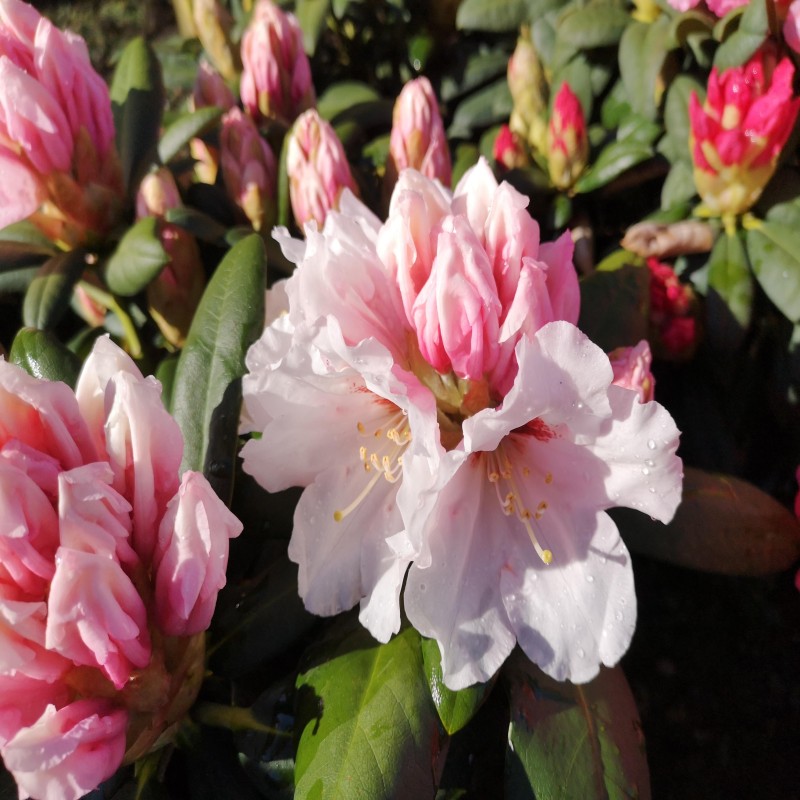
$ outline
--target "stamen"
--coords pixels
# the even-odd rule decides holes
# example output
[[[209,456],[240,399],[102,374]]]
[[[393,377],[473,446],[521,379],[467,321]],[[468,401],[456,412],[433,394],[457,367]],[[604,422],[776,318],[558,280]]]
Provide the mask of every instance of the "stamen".
[[[344,509],[334,511],[334,519],[336,522],[340,522],[356,508],[367,495],[381,477],[381,473],[377,472],[370,480],[358,496]]]

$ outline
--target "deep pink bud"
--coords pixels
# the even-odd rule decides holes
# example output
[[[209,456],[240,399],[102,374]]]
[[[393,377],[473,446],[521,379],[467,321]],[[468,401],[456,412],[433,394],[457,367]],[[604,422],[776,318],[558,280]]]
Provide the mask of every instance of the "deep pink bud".
[[[414,168],[427,177],[438,179],[444,186],[449,186],[452,178],[451,160],[443,123],[436,98],[429,80],[425,77],[420,77],[405,84],[394,105],[387,174],[392,182],[404,168]]]
[[[689,106],[690,126],[690,146],[694,163],[694,179],[707,213],[716,216],[735,216],[747,211],[756,201],[775,170],[781,151],[793,129],[800,105],[800,100],[794,97],[792,86],[794,67],[786,56],[775,64],[774,50],[764,47],[743,66],[730,68],[720,75],[715,67],[710,73],[706,100],[702,105],[695,92],[691,94]]]
[[[277,170],[275,158],[268,144],[260,135],[253,120],[236,107],[225,114],[222,121],[220,162],[227,193],[256,231],[268,230],[274,222],[276,210],[275,199],[277,188]]]
[[[249,24],[242,38],[241,47],[243,70],[240,87],[241,99],[248,113],[256,120],[275,118],[287,125],[292,123],[300,113],[314,106],[316,99],[309,62],[303,47],[302,29],[293,14],[282,11],[272,0],[258,0]]]
[[[514,133],[508,125],[503,125],[497,135],[493,149],[493,155],[496,163],[508,170],[526,166],[529,162],[528,154],[524,143],[518,134]]]
[[[636,392],[641,403],[647,402],[654,399],[655,385],[655,379],[651,371],[652,355],[647,340],[643,340],[633,347],[619,347],[608,354],[614,376],[613,384]]]
[[[205,107],[214,106],[227,110],[237,105],[233,93],[219,73],[205,59],[201,59],[196,77],[191,100],[191,105],[194,110]]]
[[[547,136],[548,150],[548,168],[551,181],[559,189],[570,189],[585,168],[588,160],[589,145],[584,114],[579,100],[570,87],[569,83],[565,81],[561,86],[554,100]]]
[[[698,333],[695,315],[696,298],[690,285],[682,283],[672,268],[654,258],[649,258],[646,263],[650,273],[650,318],[651,334],[650,338],[657,356],[670,360],[684,360],[692,356],[697,344]]]
[[[310,109],[298,118],[291,132],[287,150],[286,166],[290,184],[290,197],[292,209],[297,224],[300,228],[313,219],[321,228],[329,210],[338,208],[340,195],[346,189],[358,193],[343,146],[331,125],[320,117],[316,110]]]

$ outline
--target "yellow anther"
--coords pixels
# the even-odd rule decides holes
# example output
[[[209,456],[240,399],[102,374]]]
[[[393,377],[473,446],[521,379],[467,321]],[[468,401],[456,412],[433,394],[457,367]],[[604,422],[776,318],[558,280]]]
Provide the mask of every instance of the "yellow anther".
[[[362,461],[366,461],[367,459],[367,450],[365,446],[361,446],[359,449],[359,454],[361,462]]]
[[[539,511],[543,511],[547,509],[548,508],[548,504],[546,501],[542,501],[538,504],[537,509]]]
[[[362,422],[359,421],[357,424],[357,429],[359,433],[364,434],[366,431],[365,427]]]

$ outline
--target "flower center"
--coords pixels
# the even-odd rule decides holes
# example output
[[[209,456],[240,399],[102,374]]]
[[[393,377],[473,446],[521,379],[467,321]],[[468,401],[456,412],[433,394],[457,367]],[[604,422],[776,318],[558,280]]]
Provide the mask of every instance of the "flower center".
[[[541,497],[535,505],[527,503],[522,490],[530,490],[533,482],[530,468],[524,465],[520,468],[515,466],[502,442],[495,452],[483,454],[485,462],[487,479],[493,485],[503,513],[507,516],[514,515],[522,523],[537,554],[545,564],[551,564],[553,557],[552,551],[541,546],[537,533],[538,524],[549,507],[547,500]],[[543,477],[544,485],[551,485],[554,476],[548,470]]]
[[[411,438],[411,434],[406,414],[394,405],[395,413],[385,421],[386,425],[369,430],[360,420],[357,424],[358,437],[366,443],[359,446],[359,457],[365,473],[371,473],[371,477],[356,498],[346,508],[334,510],[334,518],[338,523],[355,510],[379,481],[382,478],[394,485],[402,476],[403,454]]]

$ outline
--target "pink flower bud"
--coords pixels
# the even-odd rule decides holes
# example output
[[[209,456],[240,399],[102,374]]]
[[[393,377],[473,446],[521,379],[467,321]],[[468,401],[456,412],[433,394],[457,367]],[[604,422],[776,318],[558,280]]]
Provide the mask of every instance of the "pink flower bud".
[[[619,347],[608,354],[614,377],[613,383],[618,386],[635,391],[639,398],[639,402],[644,403],[654,399],[655,387],[655,379],[651,371],[652,355],[647,340],[643,340],[633,347]]]
[[[196,137],[191,140],[189,144],[190,154],[195,161],[194,174],[195,178],[198,182],[212,185],[216,182],[219,165],[219,153],[218,149],[208,144],[203,140]]]
[[[752,206],[775,171],[781,151],[791,132],[800,109],[800,100],[794,97],[792,86],[794,67],[786,56],[775,65],[774,51],[765,46],[743,66],[730,68],[720,75],[715,67],[710,73],[706,100],[702,105],[695,92],[691,94],[689,106],[690,126],[690,146],[694,163],[694,180],[708,214],[716,216],[733,216],[741,214]]]
[[[198,70],[191,99],[191,105],[193,110],[211,106],[215,106],[227,111],[236,105],[236,100],[233,93],[219,73],[205,59],[201,59]]]
[[[524,143],[517,134],[512,131],[509,125],[503,125],[497,135],[493,149],[493,155],[497,164],[507,170],[524,167],[530,162]]]
[[[249,24],[242,37],[241,48],[243,68],[240,87],[241,98],[246,110],[257,121],[274,118],[286,125],[291,124],[299,114],[315,105],[316,99],[309,62],[303,47],[302,29],[293,14],[282,11],[272,0],[258,0]]]
[[[572,187],[585,168],[588,160],[589,145],[584,114],[580,102],[566,81],[561,86],[555,98],[548,128],[548,168],[551,181],[559,189],[568,189]]]
[[[3,747],[3,757],[7,769],[14,775],[20,790],[20,798],[34,797],[49,800],[76,800],[92,790],[115,772],[124,755],[126,742],[125,736],[128,719],[127,712],[107,700],[96,699],[75,701],[58,709],[50,704],[32,726],[23,728]]]
[[[657,356],[670,360],[680,361],[691,357],[697,345],[698,334],[695,316],[696,297],[690,285],[682,284],[672,268],[654,258],[649,258],[646,263],[650,273],[650,324],[652,332],[651,339]]]
[[[313,219],[321,228],[330,209],[338,209],[340,196],[345,189],[358,193],[343,146],[331,125],[320,117],[316,110],[310,109],[298,118],[291,132],[287,150],[286,167],[290,184],[290,199],[295,221],[300,228]]]
[[[0,194],[0,226],[29,217],[69,247],[80,243],[93,234],[103,234],[114,224],[121,205],[122,186],[120,165],[114,146],[114,127],[108,90],[104,81],[92,68],[84,41],[74,34],[61,32],[32,8],[16,0],[3,0],[0,10],[0,162],[4,172],[4,187]]]
[[[235,107],[224,115],[222,122],[220,160],[225,185],[228,194],[256,231],[268,230],[275,221],[275,198],[277,187],[277,171],[275,158],[268,144],[260,135],[253,120]]]
[[[137,219],[149,216],[163,217],[168,210],[182,206],[180,193],[170,170],[164,166],[146,175],[141,181],[136,199],[136,213]]]
[[[449,186],[452,178],[451,160],[443,124],[436,97],[429,80],[424,76],[406,83],[396,101],[394,107],[389,151],[388,174],[394,178],[405,168],[414,168],[427,177],[438,179],[444,186]]]

